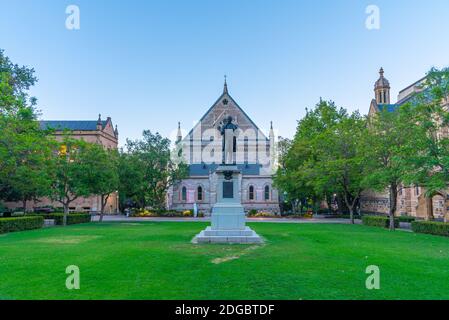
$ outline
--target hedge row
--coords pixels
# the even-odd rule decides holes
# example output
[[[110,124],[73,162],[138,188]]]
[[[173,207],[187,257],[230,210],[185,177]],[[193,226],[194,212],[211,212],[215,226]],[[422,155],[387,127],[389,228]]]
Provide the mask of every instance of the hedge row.
[[[444,236],[449,236],[449,223],[430,221],[414,221],[411,223],[411,227],[413,231],[413,232],[430,234]]]
[[[22,217],[8,218],[4,218],[0,219],[0,233],[12,232],[17,231],[29,230],[42,228],[44,221],[44,217],[34,216],[28,217]]]
[[[406,222],[411,223],[411,222],[416,220],[416,218],[411,216],[399,216],[398,218],[399,222]]]
[[[390,218],[387,216],[368,216],[364,215],[363,217],[362,215],[362,223],[365,225],[370,226],[374,226],[386,228],[389,228],[390,222]],[[399,219],[395,217],[394,222],[395,228],[399,227]]]
[[[89,214],[68,214],[67,217],[67,225],[84,223],[91,222],[91,215]],[[63,224],[63,220],[64,214],[62,213],[55,213],[57,214],[52,214],[44,215],[46,220],[47,219],[54,219],[56,225],[61,225]]]

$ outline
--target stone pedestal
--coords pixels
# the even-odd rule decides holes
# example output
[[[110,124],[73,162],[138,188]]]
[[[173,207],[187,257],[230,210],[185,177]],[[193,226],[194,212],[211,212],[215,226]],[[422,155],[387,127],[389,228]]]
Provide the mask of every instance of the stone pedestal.
[[[212,207],[211,221],[211,225],[194,237],[193,242],[196,243],[262,243],[263,241],[259,235],[250,228],[245,225],[245,215],[243,207],[240,200],[239,183],[239,178],[240,172],[236,165],[223,165],[216,168],[217,182],[217,203]]]

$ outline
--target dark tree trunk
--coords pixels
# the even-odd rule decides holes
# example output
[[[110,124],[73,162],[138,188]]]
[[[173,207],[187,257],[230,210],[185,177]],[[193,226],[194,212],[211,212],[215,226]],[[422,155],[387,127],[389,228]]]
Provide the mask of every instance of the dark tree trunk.
[[[24,214],[26,214],[27,210],[26,211],[27,200],[25,197],[22,201],[24,210]]]
[[[348,206],[349,208],[350,218],[351,224],[354,224],[355,223],[354,218],[354,211],[353,206]]]
[[[104,213],[104,209],[107,203],[109,197],[109,193],[108,195],[104,196],[106,195],[101,195],[101,206],[99,222],[102,222],[103,220]]]
[[[390,230],[394,230],[395,228],[394,220],[395,216],[396,209],[397,203],[397,185],[396,183],[392,183],[391,185],[390,183],[390,191],[389,189],[390,197],[390,204],[389,213],[390,225],[389,223]]]
[[[67,224],[67,218],[69,211],[69,204],[68,202],[64,202],[63,205],[64,209],[63,220],[63,226],[66,226]]]

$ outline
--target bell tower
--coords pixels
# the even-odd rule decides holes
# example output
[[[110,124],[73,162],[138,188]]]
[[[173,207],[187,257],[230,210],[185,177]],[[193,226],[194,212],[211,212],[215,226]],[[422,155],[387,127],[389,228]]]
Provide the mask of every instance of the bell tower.
[[[380,76],[378,80],[376,81],[374,89],[375,95],[375,99],[378,105],[379,104],[390,104],[390,86],[389,82],[384,76],[384,71],[382,67],[379,72]]]

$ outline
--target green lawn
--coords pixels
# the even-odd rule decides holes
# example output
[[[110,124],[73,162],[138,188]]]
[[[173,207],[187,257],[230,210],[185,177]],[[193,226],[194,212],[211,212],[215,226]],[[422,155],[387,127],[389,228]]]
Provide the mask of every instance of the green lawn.
[[[356,225],[254,223],[250,225],[267,240],[265,245],[194,245],[189,242],[207,224],[191,222],[138,222],[132,223],[94,223],[6,234],[0,236],[0,298],[5,299],[449,299],[449,238],[411,233],[402,231],[390,232],[379,228]],[[378,265],[381,271],[381,290],[367,290],[365,286],[365,268],[369,265]],[[69,265],[78,265],[81,272],[81,290],[69,290],[65,288],[65,268]]]

